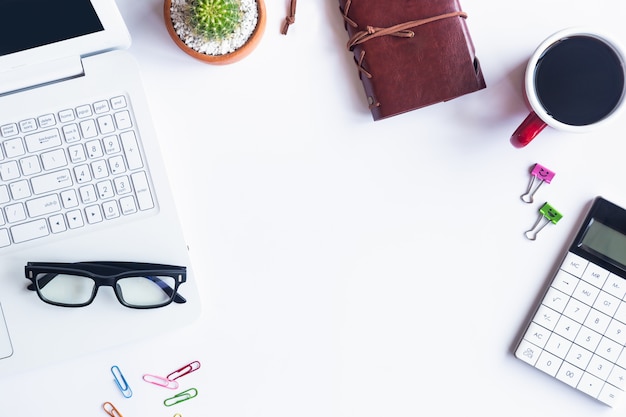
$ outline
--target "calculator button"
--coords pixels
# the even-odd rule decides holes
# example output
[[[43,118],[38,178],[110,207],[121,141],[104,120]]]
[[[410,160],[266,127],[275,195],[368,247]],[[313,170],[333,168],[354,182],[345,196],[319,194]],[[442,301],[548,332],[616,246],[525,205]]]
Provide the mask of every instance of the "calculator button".
[[[565,360],[581,369],[585,369],[588,365],[593,355],[593,353],[586,349],[574,343],[569,351],[565,359]]]
[[[569,350],[572,344],[572,342],[557,334],[553,333],[548,340],[546,344],[545,349],[560,358],[564,358]]]
[[[553,287],[550,287],[545,296],[542,304],[560,313],[562,313],[564,310],[570,297],[562,292]]]
[[[572,296],[577,299],[591,306],[594,302],[600,290],[587,282],[580,280]]]
[[[603,337],[597,348],[595,352],[599,355],[613,363],[615,363],[619,356],[622,350],[622,346],[606,337]]]
[[[548,374],[554,377],[558,371],[563,362],[563,360],[557,357],[546,351],[543,351],[539,357],[535,366],[539,369]]]
[[[603,287],[603,290],[611,294],[620,299],[624,298],[626,294],[626,281],[619,276],[612,273],[610,273]]]
[[[580,330],[575,340],[575,343],[593,352],[599,344],[602,337],[601,335],[588,328],[583,326]]]
[[[557,289],[570,296],[572,295],[579,281],[579,279],[561,270],[556,274],[556,275],[551,286]]]
[[[605,359],[595,354],[591,359],[591,360],[586,370],[597,377],[605,380],[609,375],[613,367],[613,364]]]
[[[583,258],[569,251],[562,264],[561,268],[567,272],[579,278],[582,276],[589,262]]]
[[[604,383],[602,380],[588,373],[584,373],[582,376],[577,388],[582,391],[593,397],[597,397],[599,395]]]
[[[539,324],[549,330],[553,330],[559,320],[561,314],[544,305],[541,305],[536,313],[534,318],[534,322]]]
[[[613,316],[619,306],[621,301],[615,297],[603,291],[601,291],[596,299],[594,304],[594,308],[610,316]]]
[[[623,391],[626,386],[626,370],[619,366],[615,365],[612,370],[607,381],[608,382]]]
[[[599,400],[610,406],[613,406],[617,404],[620,397],[621,397],[622,391],[616,388],[610,384],[605,384],[597,398]]]
[[[534,344],[540,348],[543,348],[547,342],[551,333],[549,330],[541,326],[534,322],[532,322],[529,327],[524,337],[528,341]]]
[[[578,384],[584,372],[580,369],[564,361],[558,372],[556,378],[575,388]]]
[[[576,336],[581,328],[581,324],[577,322],[566,316],[562,316],[559,321],[555,327],[554,332],[562,336],[568,340],[573,341]]]
[[[580,323],[584,322],[591,309],[591,307],[578,300],[572,298],[568,303],[563,313],[565,315]]]
[[[592,309],[591,310],[585,321],[584,325],[599,333],[603,334],[607,329],[611,319],[610,317],[596,310]]]
[[[534,366],[537,361],[542,350],[538,347],[524,339],[519,344],[515,354],[517,358],[522,360],[530,365]]]
[[[582,279],[598,288],[602,288],[607,280],[609,273],[608,271],[592,263],[589,263],[582,276]]]
[[[605,335],[621,345],[626,345],[626,325],[617,320],[613,319],[609,325]]]

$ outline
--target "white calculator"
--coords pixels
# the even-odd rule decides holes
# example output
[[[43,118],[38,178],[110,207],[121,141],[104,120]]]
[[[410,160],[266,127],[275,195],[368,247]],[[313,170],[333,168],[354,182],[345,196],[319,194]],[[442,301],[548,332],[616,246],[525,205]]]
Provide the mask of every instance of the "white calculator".
[[[610,406],[615,405],[626,388],[626,268],[626,210],[598,196],[594,201],[574,240],[568,250],[544,297],[515,352],[516,357],[567,384]]]

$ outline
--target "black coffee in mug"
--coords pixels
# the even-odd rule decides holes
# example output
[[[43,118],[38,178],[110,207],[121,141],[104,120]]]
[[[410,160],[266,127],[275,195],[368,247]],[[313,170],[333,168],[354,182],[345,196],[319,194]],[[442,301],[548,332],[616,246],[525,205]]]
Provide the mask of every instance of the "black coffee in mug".
[[[539,59],[535,68],[534,76],[535,88],[538,99],[548,114],[562,123],[573,126],[583,126],[596,123],[611,114],[618,106],[622,98],[625,80],[621,59],[611,46],[591,36],[575,35],[557,41],[547,49]]]

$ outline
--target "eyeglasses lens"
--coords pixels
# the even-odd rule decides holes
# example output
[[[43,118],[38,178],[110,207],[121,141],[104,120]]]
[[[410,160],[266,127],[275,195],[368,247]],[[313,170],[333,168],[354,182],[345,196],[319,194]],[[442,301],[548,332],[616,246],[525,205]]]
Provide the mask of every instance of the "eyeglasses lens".
[[[176,282],[175,278],[167,276],[139,276],[118,279],[116,291],[125,302],[130,305],[139,307],[152,306],[159,306],[169,303],[175,294],[174,290],[176,286]]]
[[[91,298],[95,287],[95,283],[92,279],[80,276],[61,274],[43,273],[45,274],[38,274],[36,281],[38,290],[42,297],[52,303],[59,303],[69,305],[80,305],[88,302]]]

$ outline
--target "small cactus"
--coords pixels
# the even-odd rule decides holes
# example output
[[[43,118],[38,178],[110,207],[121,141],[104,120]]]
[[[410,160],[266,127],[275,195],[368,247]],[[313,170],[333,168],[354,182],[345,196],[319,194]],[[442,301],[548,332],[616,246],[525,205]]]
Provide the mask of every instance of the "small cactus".
[[[194,28],[201,34],[209,39],[220,40],[234,32],[241,20],[240,0],[193,0],[191,3],[191,22]]]

